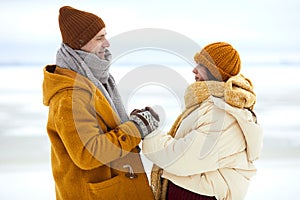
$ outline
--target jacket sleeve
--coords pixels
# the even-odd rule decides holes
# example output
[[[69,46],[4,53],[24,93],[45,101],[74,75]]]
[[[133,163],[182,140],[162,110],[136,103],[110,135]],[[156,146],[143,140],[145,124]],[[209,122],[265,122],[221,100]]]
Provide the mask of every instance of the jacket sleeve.
[[[223,117],[214,107],[209,106],[194,112],[189,116],[191,124],[191,129],[184,137],[178,138],[174,138],[164,133],[154,133],[146,137],[143,142],[143,152],[149,159],[167,172],[181,176],[186,176],[214,170],[218,169],[219,166],[218,161],[218,152],[214,148],[217,142],[220,133],[219,129],[220,127],[214,125],[214,123]],[[175,135],[180,135],[180,127]]]
[[[132,122],[128,121],[120,125],[114,129],[104,133],[101,129],[97,120],[95,111],[86,104],[83,99],[77,98],[74,101],[70,95],[61,99],[58,105],[56,113],[54,115],[54,121],[60,138],[70,157],[79,168],[87,170],[93,169],[126,155],[135,147],[139,144],[141,140],[139,135],[139,131]]]

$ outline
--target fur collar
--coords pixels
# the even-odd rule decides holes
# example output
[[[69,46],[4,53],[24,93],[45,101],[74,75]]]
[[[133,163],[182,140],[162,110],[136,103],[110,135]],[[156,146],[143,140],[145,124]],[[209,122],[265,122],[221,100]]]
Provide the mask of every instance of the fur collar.
[[[232,106],[240,108],[247,108],[252,110],[254,105],[256,101],[256,96],[253,90],[253,86],[251,81],[242,75],[238,75],[232,77],[225,82],[211,81],[201,81],[193,83],[186,89],[185,94],[185,103],[186,109],[190,108],[196,105],[200,104],[204,101],[210,96],[218,97],[223,99]]]

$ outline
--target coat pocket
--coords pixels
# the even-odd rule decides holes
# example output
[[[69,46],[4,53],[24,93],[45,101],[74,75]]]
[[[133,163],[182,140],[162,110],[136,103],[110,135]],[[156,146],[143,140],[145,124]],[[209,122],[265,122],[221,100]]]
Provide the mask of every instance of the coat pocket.
[[[140,199],[137,196],[136,185],[135,185],[133,180],[131,180],[124,175],[125,174],[120,174],[108,180],[102,182],[96,183],[88,183],[87,185],[88,195],[88,199],[91,200],[106,200],[110,199],[119,200],[131,200]]]

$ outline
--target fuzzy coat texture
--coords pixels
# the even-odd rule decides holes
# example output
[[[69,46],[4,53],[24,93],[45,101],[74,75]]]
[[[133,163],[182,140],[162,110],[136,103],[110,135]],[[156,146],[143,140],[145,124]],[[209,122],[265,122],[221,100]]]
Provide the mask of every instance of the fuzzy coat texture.
[[[138,146],[141,140],[139,131],[133,123],[129,121],[121,124],[120,119],[98,88],[86,78],[70,70],[61,68],[54,65],[49,65],[44,68],[43,97],[44,105],[49,106],[49,111],[47,129],[51,144],[51,158],[53,175],[55,180],[56,196],[56,200],[69,200],[80,199],[87,200],[104,199],[136,200],[145,199],[149,200],[154,199],[140,158]],[[131,179],[126,176],[128,172],[128,165],[130,165],[137,177]]]
[[[220,200],[241,200],[245,197],[249,184],[251,178],[257,173],[253,161],[259,158],[262,148],[263,135],[261,127],[257,122],[252,110],[256,100],[251,81],[243,76],[239,75],[231,78],[226,82],[208,81],[195,82],[188,87],[185,94],[185,104],[186,108],[180,116],[176,120],[168,134],[157,131],[147,136],[143,142],[143,151],[148,158],[155,164],[153,168],[151,176],[152,187],[156,199],[166,199],[167,180],[171,181],[175,184],[192,192],[207,196],[213,196]]]

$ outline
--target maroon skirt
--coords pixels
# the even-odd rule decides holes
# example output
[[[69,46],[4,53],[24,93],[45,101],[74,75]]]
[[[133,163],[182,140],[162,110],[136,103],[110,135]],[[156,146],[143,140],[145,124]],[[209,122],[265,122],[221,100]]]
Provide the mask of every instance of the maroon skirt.
[[[170,181],[168,181],[167,198],[167,200],[216,200],[216,197],[206,196],[192,192],[176,185],[174,184]]]

